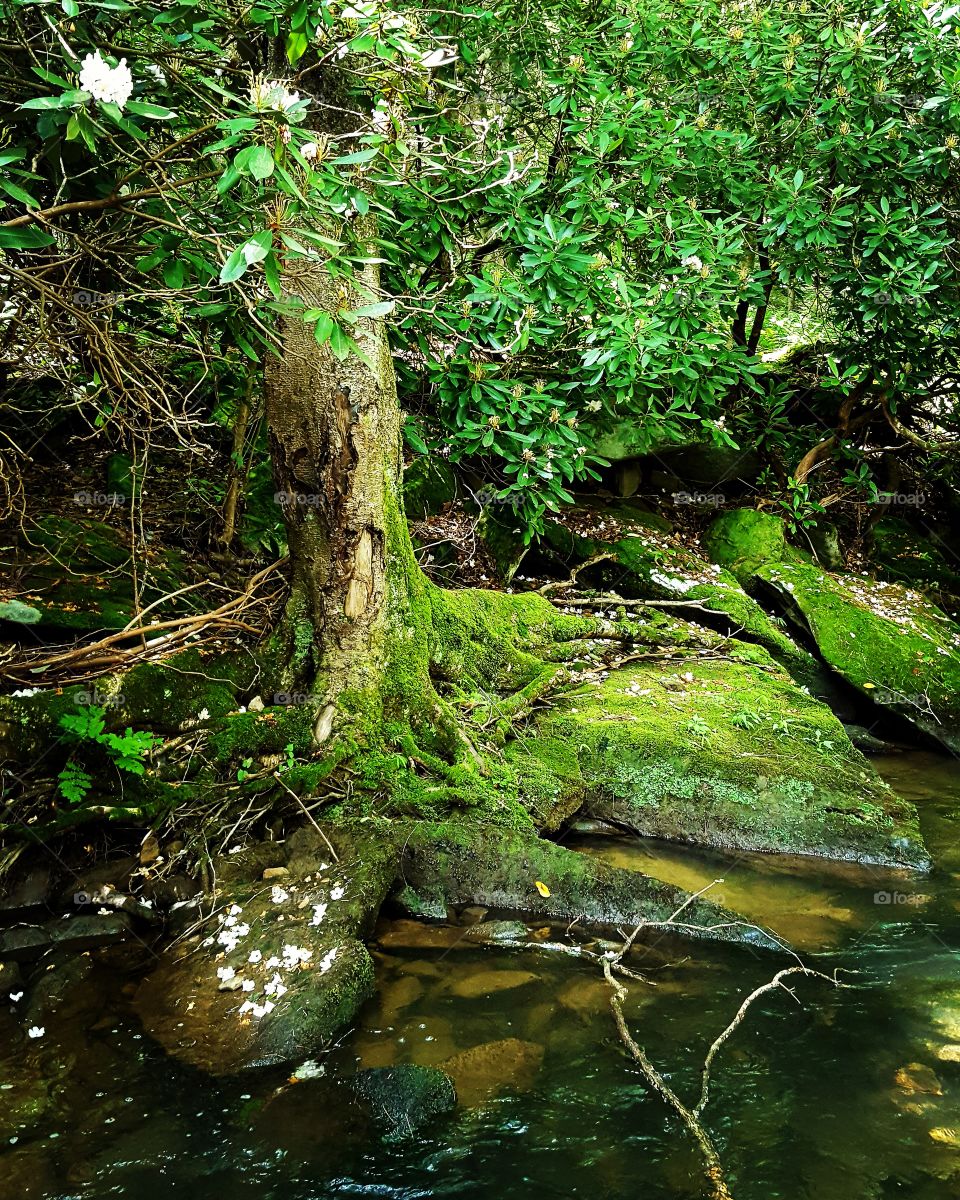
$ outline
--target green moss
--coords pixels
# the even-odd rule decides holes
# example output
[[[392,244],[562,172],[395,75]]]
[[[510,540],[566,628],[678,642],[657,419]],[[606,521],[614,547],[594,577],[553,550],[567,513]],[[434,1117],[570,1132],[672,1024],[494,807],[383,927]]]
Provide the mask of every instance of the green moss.
[[[808,564],[778,564],[761,568],[756,577],[776,595],[794,621],[810,632],[826,662],[853,686],[878,703],[910,721],[954,751],[960,750],[960,627],[921,594],[898,584],[881,583],[866,576],[830,574]]]
[[[615,540],[605,541],[579,536],[558,523],[548,527],[547,536],[552,545],[575,563],[603,554],[613,555],[613,563],[598,563],[589,576],[627,598],[666,600],[675,599],[680,605],[701,604],[705,611],[702,620],[709,620],[709,612],[728,620],[738,637],[748,639],[766,648],[802,685],[810,686],[816,681],[817,667],[808,654],[795,644],[728,570],[716,563],[710,563],[673,538],[648,525],[626,524]],[[625,509],[618,509],[620,520],[629,519]],[[691,611],[691,619],[697,619],[697,612]]]
[[[787,543],[784,521],[777,516],[751,509],[739,509],[725,512],[709,527],[704,538],[704,547],[711,560],[728,570],[742,585],[747,586],[758,569],[767,563],[800,560],[802,555]]]
[[[510,509],[505,507],[502,520],[496,515],[490,506],[483,514],[477,526],[476,532],[490,553],[505,584],[510,584],[527,551],[527,547],[522,530],[516,521],[510,521]]]
[[[445,506],[453,501],[457,494],[457,481],[453,470],[447,462],[435,456],[419,456],[406,466],[403,477],[403,504],[405,513],[409,519],[418,521],[442,511]]]
[[[945,600],[954,605],[960,597],[960,572],[956,571],[947,556],[945,545],[934,536],[929,536],[902,518],[886,516],[873,529],[871,559],[879,568],[883,578],[921,588],[939,602]]]
[[[500,909],[521,911],[556,922],[575,920],[591,925],[631,927],[641,921],[665,921],[688,897],[675,888],[635,872],[608,866],[598,860],[525,833],[477,823],[452,820],[440,823],[418,823],[403,835],[402,879],[424,905],[454,905],[478,903]],[[736,924],[735,917],[707,901],[696,900],[687,908],[692,924],[715,928],[711,935],[723,940],[769,944],[765,937]]]
[[[639,663],[610,672],[607,678],[561,701],[536,723],[537,738],[512,745],[507,754],[522,776],[544,744],[564,743],[576,749],[578,771],[572,771],[568,757],[554,771],[560,793],[586,797],[586,811],[651,836],[730,847],[823,855],[867,861],[918,864],[925,860],[913,809],[896,798],[850,742],[831,711],[792,684],[759,648],[753,648],[749,661],[693,660],[678,667]]]
[[[30,532],[29,543],[23,547],[23,599],[42,613],[37,629],[80,633],[124,629],[134,614],[132,568],[127,531],[89,518],[74,520],[56,516],[44,516]],[[168,548],[161,553],[152,553],[138,564],[141,607],[183,585],[187,567],[180,553]],[[38,562],[37,549],[43,553]]]

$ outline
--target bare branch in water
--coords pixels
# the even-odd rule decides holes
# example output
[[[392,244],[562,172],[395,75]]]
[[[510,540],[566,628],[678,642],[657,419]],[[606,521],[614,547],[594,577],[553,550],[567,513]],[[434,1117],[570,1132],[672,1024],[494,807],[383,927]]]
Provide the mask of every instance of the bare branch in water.
[[[684,1103],[649,1059],[644,1048],[637,1043],[630,1032],[622,1006],[628,995],[627,988],[613,976],[614,971],[625,974],[621,961],[643,929],[651,928],[690,931],[697,928],[677,921],[677,917],[695,900],[721,880],[715,880],[687,898],[681,906],[664,922],[641,922],[627,935],[619,952],[603,959],[604,976],[612,991],[610,1005],[620,1039],[652,1088],[678,1116],[697,1145],[704,1163],[705,1173],[710,1189],[711,1200],[734,1200],[726,1183],[722,1164],[715,1142],[699,1120],[709,1100],[710,1074],[716,1056],[745,1018],[751,1005],[762,996],[781,988],[793,994],[782,982],[789,976],[798,975],[821,979],[836,986],[843,986],[837,978],[808,968],[801,963],[781,970],[767,983],[757,988],[747,996],[731,1021],[710,1046],[701,1069],[701,1087],[699,1099],[692,1109]]]

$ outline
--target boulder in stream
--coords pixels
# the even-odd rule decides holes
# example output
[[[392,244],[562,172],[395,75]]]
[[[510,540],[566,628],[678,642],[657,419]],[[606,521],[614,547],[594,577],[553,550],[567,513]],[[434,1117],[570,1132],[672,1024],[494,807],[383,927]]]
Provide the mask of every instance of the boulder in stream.
[[[369,1107],[372,1115],[385,1123],[394,1137],[403,1137],[412,1133],[435,1117],[453,1109],[458,1101],[453,1081],[445,1071],[435,1068],[408,1064],[378,1068],[370,1068],[360,1071],[352,1081],[353,1090]]]

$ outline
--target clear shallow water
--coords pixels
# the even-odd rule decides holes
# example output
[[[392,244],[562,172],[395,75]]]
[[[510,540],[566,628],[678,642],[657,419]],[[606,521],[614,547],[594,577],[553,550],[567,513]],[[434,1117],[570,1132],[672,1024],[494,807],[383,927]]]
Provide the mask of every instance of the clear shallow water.
[[[42,1040],[0,1058],[0,1200],[23,1196],[94,1199],[116,1196],[308,1200],[338,1196],[513,1198],[567,1196],[685,1200],[701,1195],[698,1159],[680,1130],[621,1053],[597,970],[562,956],[469,946],[454,932],[394,922],[380,927],[379,993],[362,1013],[357,1029],[332,1055],[331,1069],[410,1062],[437,1065],[470,1048],[512,1039],[494,1063],[482,1059],[459,1079],[466,1106],[405,1141],[370,1138],[335,1107],[323,1081],[290,1084],[278,1070],[215,1082],[170,1062],[141,1032],[128,1007],[132,978],[124,988],[122,959],[79,968]],[[893,1200],[950,1200],[960,1189],[960,765],[931,755],[914,754],[878,763],[895,787],[916,802],[936,868],[926,879],[802,860],[708,854],[631,839],[594,840],[580,848],[693,889],[723,877],[711,895],[782,934],[822,971],[842,967],[851,986],[839,991],[814,981],[799,982],[796,1002],[783,992],[759,1003],[718,1059],[706,1123],[717,1138],[736,1200]],[[747,950],[665,939],[637,954],[632,964],[647,972],[652,985],[633,984],[627,1010],[638,1039],[681,1095],[693,1098],[702,1056],[749,990],[770,978],[782,961]],[[12,1097],[20,1110],[29,1096],[33,1115],[23,1130],[3,1124]],[[0,1016],[0,1048],[15,1045],[13,1016]]]

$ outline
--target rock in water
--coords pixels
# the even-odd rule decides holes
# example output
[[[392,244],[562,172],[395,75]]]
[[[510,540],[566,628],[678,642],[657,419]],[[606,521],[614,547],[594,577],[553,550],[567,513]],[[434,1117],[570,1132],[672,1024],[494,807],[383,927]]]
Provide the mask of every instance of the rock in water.
[[[450,989],[455,995],[468,999],[480,999],[497,993],[522,987],[536,980],[537,976],[530,971],[506,969],[491,969],[484,967],[470,971],[458,970],[450,984]]]
[[[418,1129],[433,1117],[449,1111],[455,1107],[457,1099],[454,1083],[448,1074],[438,1069],[415,1065],[400,1065],[391,1067],[372,1068],[359,1072],[353,1082],[355,1093],[368,1103],[372,1114],[386,1123],[394,1136],[403,1137]]]
[[[895,1082],[903,1091],[913,1094],[917,1093],[937,1095],[943,1095],[941,1083],[935,1073],[929,1066],[919,1063],[910,1063],[900,1068],[896,1073]]]
[[[465,1107],[476,1107],[504,1090],[527,1091],[531,1089],[542,1064],[544,1048],[536,1043],[509,1038],[479,1045],[455,1055],[443,1064],[444,1069],[454,1080],[458,1102]]]

